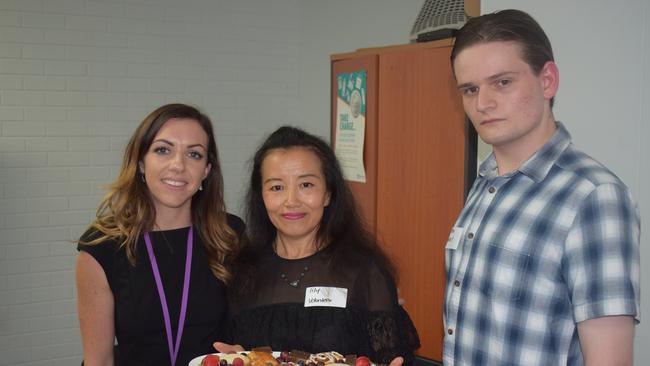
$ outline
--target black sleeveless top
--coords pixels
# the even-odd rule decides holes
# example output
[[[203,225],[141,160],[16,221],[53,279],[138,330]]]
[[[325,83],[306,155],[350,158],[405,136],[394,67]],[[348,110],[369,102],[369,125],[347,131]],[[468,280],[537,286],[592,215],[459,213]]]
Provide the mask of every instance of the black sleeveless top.
[[[124,248],[120,249],[117,241],[108,241],[92,246],[79,244],[78,249],[92,255],[103,268],[114,297],[115,333],[118,343],[120,358],[121,365],[170,365],[169,352],[162,309],[144,240],[142,234],[137,243],[135,268],[128,263]],[[193,251],[187,312],[180,348],[176,363],[180,366],[187,365],[194,357],[213,352],[212,342],[221,339],[227,312],[225,285],[211,273],[201,238],[195,227],[193,238]],[[149,232],[168,303],[174,342],[176,338],[182,293],[189,227],[172,230]],[[228,224],[239,236],[244,231],[244,222],[234,215],[228,215]],[[92,240],[97,232],[90,230],[81,237],[82,242]]]

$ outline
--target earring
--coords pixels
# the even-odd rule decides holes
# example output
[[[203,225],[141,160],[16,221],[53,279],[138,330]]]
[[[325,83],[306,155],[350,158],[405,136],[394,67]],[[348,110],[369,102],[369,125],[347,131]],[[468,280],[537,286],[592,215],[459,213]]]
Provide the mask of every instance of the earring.
[[[143,183],[146,183],[145,176],[144,174],[141,174],[141,179]]]
[[[202,184],[200,185],[198,190],[201,191],[203,190]]]

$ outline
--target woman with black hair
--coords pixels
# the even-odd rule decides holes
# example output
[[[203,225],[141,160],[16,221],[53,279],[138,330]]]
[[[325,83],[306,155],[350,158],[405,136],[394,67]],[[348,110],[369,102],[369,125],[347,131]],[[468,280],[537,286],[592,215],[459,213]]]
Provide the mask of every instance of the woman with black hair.
[[[247,196],[247,219],[248,237],[236,262],[234,283],[229,298],[231,305],[231,341],[243,348],[218,343],[214,345],[221,352],[267,345],[277,351],[302,350],[314,353],[327,351],[368,356],[373,361],[381,364],[411,362],[414,350],[420,346],[417,333],[405,311],[398,305],[395,281],[395,268],[372,235],[364,228],[352,195],[345,182],[338,161],[330,146],[321,139],[296,128],[284,126],[272,133],[254,155],[250,185]]]

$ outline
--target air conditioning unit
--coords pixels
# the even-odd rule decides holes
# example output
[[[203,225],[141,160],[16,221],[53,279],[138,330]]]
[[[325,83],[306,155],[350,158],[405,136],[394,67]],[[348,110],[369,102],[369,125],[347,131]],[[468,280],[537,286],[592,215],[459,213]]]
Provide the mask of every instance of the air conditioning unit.
[[[452,37],[455,31],[459,29],[465,24],[469,17],[479,15],[479,0],[425,0],[425,1],[413,26],[410,35],[411,42],[423,42]]]

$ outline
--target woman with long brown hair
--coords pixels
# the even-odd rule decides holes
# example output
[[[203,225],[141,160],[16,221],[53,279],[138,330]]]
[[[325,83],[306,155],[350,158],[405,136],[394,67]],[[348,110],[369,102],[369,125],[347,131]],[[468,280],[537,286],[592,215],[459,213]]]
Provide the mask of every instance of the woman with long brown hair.
[[[194,107],[182,104],[169,104],[156,109],[141,122],[127,145],[119,175],[100,204],[95,219],[79,241],[77,267],[78,310],[86,365],[139,364],[169,364],[186,365],[194,357],[212,351],[211,342],[220,337],[222,322],[226,313],[225,286],[232,276],[225,264],[235,251],[244,225],[240,219],[226,213],[223,195],[223,182],[211,120]],[[114,339],[117,338],[120,360],[114,354]]]

